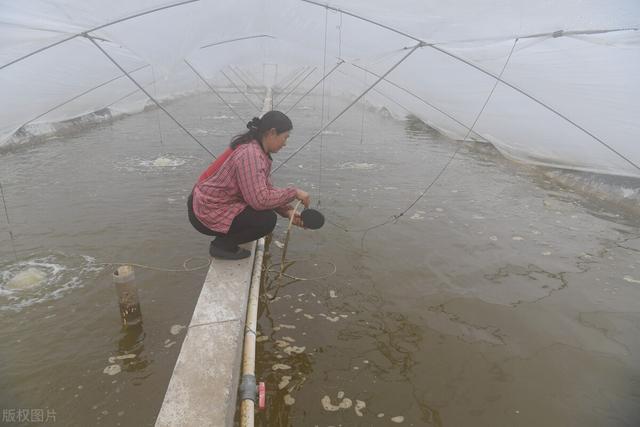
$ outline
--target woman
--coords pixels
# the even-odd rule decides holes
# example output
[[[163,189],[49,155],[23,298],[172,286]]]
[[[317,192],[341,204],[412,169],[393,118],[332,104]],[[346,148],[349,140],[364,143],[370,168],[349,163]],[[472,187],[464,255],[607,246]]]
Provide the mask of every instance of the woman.
[[[189,220],[196,230],[207,235],[218,236],[210,243],[210,256],[222,259],[242,259],[250,256],[251,252],[238,246],[242,243],[250,242],[266,235],[274,229],[277,220],[276,212],[287,219],[294,215],[293,224],[303,227],[302,220],[289,203],[296,199],[301,200],[305,207],[309,207],[310,199],[308,193],[295,187],[279,188],[273,187],[269,178],[272,162],[271,153],[276,153],[284,146],[292,128],[292,122],[284,113],[277,111],[269,111],[260,119],[256,117],[247,124],[248,132],[234,137],[228,149],[201,175],[188,200]]]

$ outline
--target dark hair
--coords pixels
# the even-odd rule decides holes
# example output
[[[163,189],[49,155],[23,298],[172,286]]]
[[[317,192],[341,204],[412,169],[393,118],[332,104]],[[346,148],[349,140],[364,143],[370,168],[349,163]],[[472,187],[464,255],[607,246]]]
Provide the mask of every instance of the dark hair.
[[[251,121],[247,123],[247,128],[249,129],[246,133],[237,135],[232,139],[230,146],[233,149],[237,148],[239,145],[248,143],[254,140],[260,142],[265,133],[271,129],[274,128],[278,134],[291,130],[293,126],[291,121],[288,116],[281,112],[272,110],[264,114],[262,118],[254,117]]]

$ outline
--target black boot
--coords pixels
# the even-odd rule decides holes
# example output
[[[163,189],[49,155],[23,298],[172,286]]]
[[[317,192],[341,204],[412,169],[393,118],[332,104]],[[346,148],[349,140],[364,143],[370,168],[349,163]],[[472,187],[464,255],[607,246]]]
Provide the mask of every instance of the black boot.
[[[226,239],[218,237],[213,241],[211,242],[209,252],[212,257],[219,259],[234,260],[238,260],[246,258],[251,255],[251,251],[240,247],[238,245],[232,244],[226,241]]]

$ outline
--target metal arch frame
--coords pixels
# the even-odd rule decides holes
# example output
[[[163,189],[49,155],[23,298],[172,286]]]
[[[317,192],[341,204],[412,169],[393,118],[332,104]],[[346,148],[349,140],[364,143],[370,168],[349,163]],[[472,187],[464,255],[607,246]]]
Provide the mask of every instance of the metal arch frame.
[[[183,125],[165,108],[137,81],[109,54],[101,47],[91,35],[85,33],[83,37],[87,38],[92,44],[106,56],[108,60],[112,63],[134,83],[138,88],[141,91],[159,108],[177,124],[182,130],[215,159],[217,158],[213,152],[212,152],[200,141]]]
[[[411,39],[437,51],[469,66],[493,78],[521,94],[560,117],[581,131],[595,140],[635,168],[640,171],[640,166],[628,158],[598,137],[568,117],[542,101],[524,91],[515,85],[504,80],[499,76],[463,58],[440,47],[433,43],[430,43],[400,30],[354,13],[335,7],[312,0],[300,0],[300,1],[345,14],[352,17],[380,27]],[[574,35],[580,33],[590,33],[586,31],[578,32],[566,32],[560,30],[549,34],[533,35],[538,37],[543,36],[559,37],[570,33]],[[591,33],[598,33],[629,30],[634,32],[638,28],[628,28],[626,29],[604,30],[593,30]]]
[[[276,37],[273,36],[268,34],[259,34],[261,35],[256,35],[237,38],[226,40],[205,45],[200,47],[200,49],[203,49],[228,43],[239,41],[252,39],[259,38],[271,38],[275,39]],[[198,0],[193,0],[196,1]]]
[[[326,129],[337,120],[371,90],[411,55],[418,49],[425,45],[422,43],[418,43],[409,50],[399,61],[398,60],[395,64],[385,71],[385,73],[372,84],[358,96],[346,107],[312,136],[308,141],[303,144],[295,151],[290,155],[274,169],[272,170],[270,175],[274,174],[292,158],[307,146]]]
[[[88,33],[92,32],[132,19],[167,9],[183,5],[201,1],[199,0],[185,0],[180,2],[158,7],[156,8],[141,12],[103,24],[99,26],[74,34],[71,36],[38,49],[25,55],[0,66],[0,70],[46,50],[76,38],[85,36]]]
[[[303,99],[310,93],[320,84],[331,74],[343,63],[345,62],[344,60],[340,59],[334,67],[327,73],[304,94],[286,111],[287,114]]]
[[[280,105],[290,94],[294,91],[309,77],[316,71],[317,67],[314,67],[305,75],[303,79],[301,79],[298,83],[294,85],[292,89],[288,92],[275,104],[274,109]]]

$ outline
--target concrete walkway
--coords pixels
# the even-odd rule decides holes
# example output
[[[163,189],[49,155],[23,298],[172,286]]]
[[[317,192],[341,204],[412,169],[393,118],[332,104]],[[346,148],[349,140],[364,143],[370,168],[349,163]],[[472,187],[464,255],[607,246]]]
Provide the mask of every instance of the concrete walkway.
[[[245,320],[249,290],[254,266],[256,242],[251,243],[252,256],[244,260],[234,261],[213,260],[200,294],[156,423],[156,427],[173,426],[232,426],[236,408],[236,400],[239,383]]]

